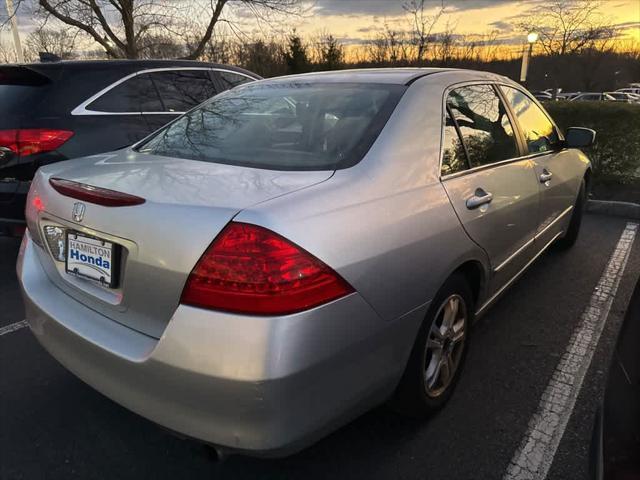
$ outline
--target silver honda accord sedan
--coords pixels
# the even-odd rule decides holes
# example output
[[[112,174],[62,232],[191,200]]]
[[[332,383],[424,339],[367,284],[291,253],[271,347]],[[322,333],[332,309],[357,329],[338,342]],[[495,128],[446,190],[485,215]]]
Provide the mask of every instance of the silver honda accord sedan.
[[[388,401],[397,410],[421,418],[444,405],[459,379],[474,322],[548,247],[568,248],[577,240],[591,174],[590,161],[578,148],[592,144],[595,132],[573,127],[562,133],[538,102],[524,88],[502,76],[482,72],[441,69],[380,69],[308,74],[255,82],[216,96],[129,149],[41,167],[31,187],[26,214],[28,225],[17,264],[30,329],[46,350],[75,375],[116,402],[165,427],[230,452],[277,456],[301,449],[370,408]]]

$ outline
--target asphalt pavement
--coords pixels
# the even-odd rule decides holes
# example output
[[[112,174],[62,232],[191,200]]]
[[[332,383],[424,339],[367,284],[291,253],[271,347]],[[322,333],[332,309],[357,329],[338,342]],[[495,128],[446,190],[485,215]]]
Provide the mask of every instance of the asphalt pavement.
[[[213,460],[208,450],[195,441],[181,439],[110,401],[68,373],[39,346],[26,327],[0,336],[0,479],[162,479],[166,478],[215,479],[487,479],[501,479],[524,436],[549,381],[627,223],[625,219],[594,215],[587,215],[577,245],[569,252],[551,252],[542,256],[473,329],[467,365],[457,389],[448,406],[425,423],[400,417],[383,407],[371,411],[306,450],[283,460],[264,460],[233,456],[220,463]],[[588,452],[594,414],[599,401],[619,327],[640,270],[640,239],[635,242],[600,341],[547,478],[552,479],[588,479]],[[24,319],[14,267],[19,241],[0,237],[0,329]]]

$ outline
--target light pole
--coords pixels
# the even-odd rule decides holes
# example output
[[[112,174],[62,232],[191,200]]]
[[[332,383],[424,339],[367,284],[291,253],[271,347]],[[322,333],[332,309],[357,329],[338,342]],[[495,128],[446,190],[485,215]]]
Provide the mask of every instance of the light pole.
[[[529,63],[533,52],[533,47],[534,43],[538,40],[539,36],[537,32],[532,32],[527,35],[527,40],[529,47],[523,51],[522,65],[521,67],[520,82],[524,83],[526,82]]]
[[[17,13],[13,6],[13,0],[6,0],[7,12],[11,19],[11,24],[14,44],[18,63],[24,63],[24,57],[22,49],[21,44],[18,28],[17,19]]]

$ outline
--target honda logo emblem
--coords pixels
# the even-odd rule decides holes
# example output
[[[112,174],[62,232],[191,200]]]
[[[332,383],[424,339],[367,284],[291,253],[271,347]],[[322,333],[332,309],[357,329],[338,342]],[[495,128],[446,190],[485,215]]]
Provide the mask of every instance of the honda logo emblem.
[[[82,221],[84,217],[85,209],[85,205],[82,203],[78,202],[74,204],[72,211],[72,217],[74,221],[78,222],[82,222]]]

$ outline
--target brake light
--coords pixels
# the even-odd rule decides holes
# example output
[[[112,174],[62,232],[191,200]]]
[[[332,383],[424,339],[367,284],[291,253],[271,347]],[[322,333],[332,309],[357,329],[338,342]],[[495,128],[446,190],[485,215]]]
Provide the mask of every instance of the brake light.
[[[99,205],[111,207],[133,206],[145,203],[145,199],[140,197],[112,190],[63,179],[57,178],[50,178],[49,183],[54,189],[63,195],[76,199]]]
[[[9,130],[0,130],[0,146],[8,148],[20,157],[56,150],[73,136],[74,132],[66,130],[46,129],[13,129]]]
[[[204,308],[256,315],[277,315],[290,314],[318,306],[353,292],[353,288],[333,270],[314,256],[270,230],[254,225],[236,222],[232,222],[219,234],[200,259],[188,278],[181,297],[181,303]]]

